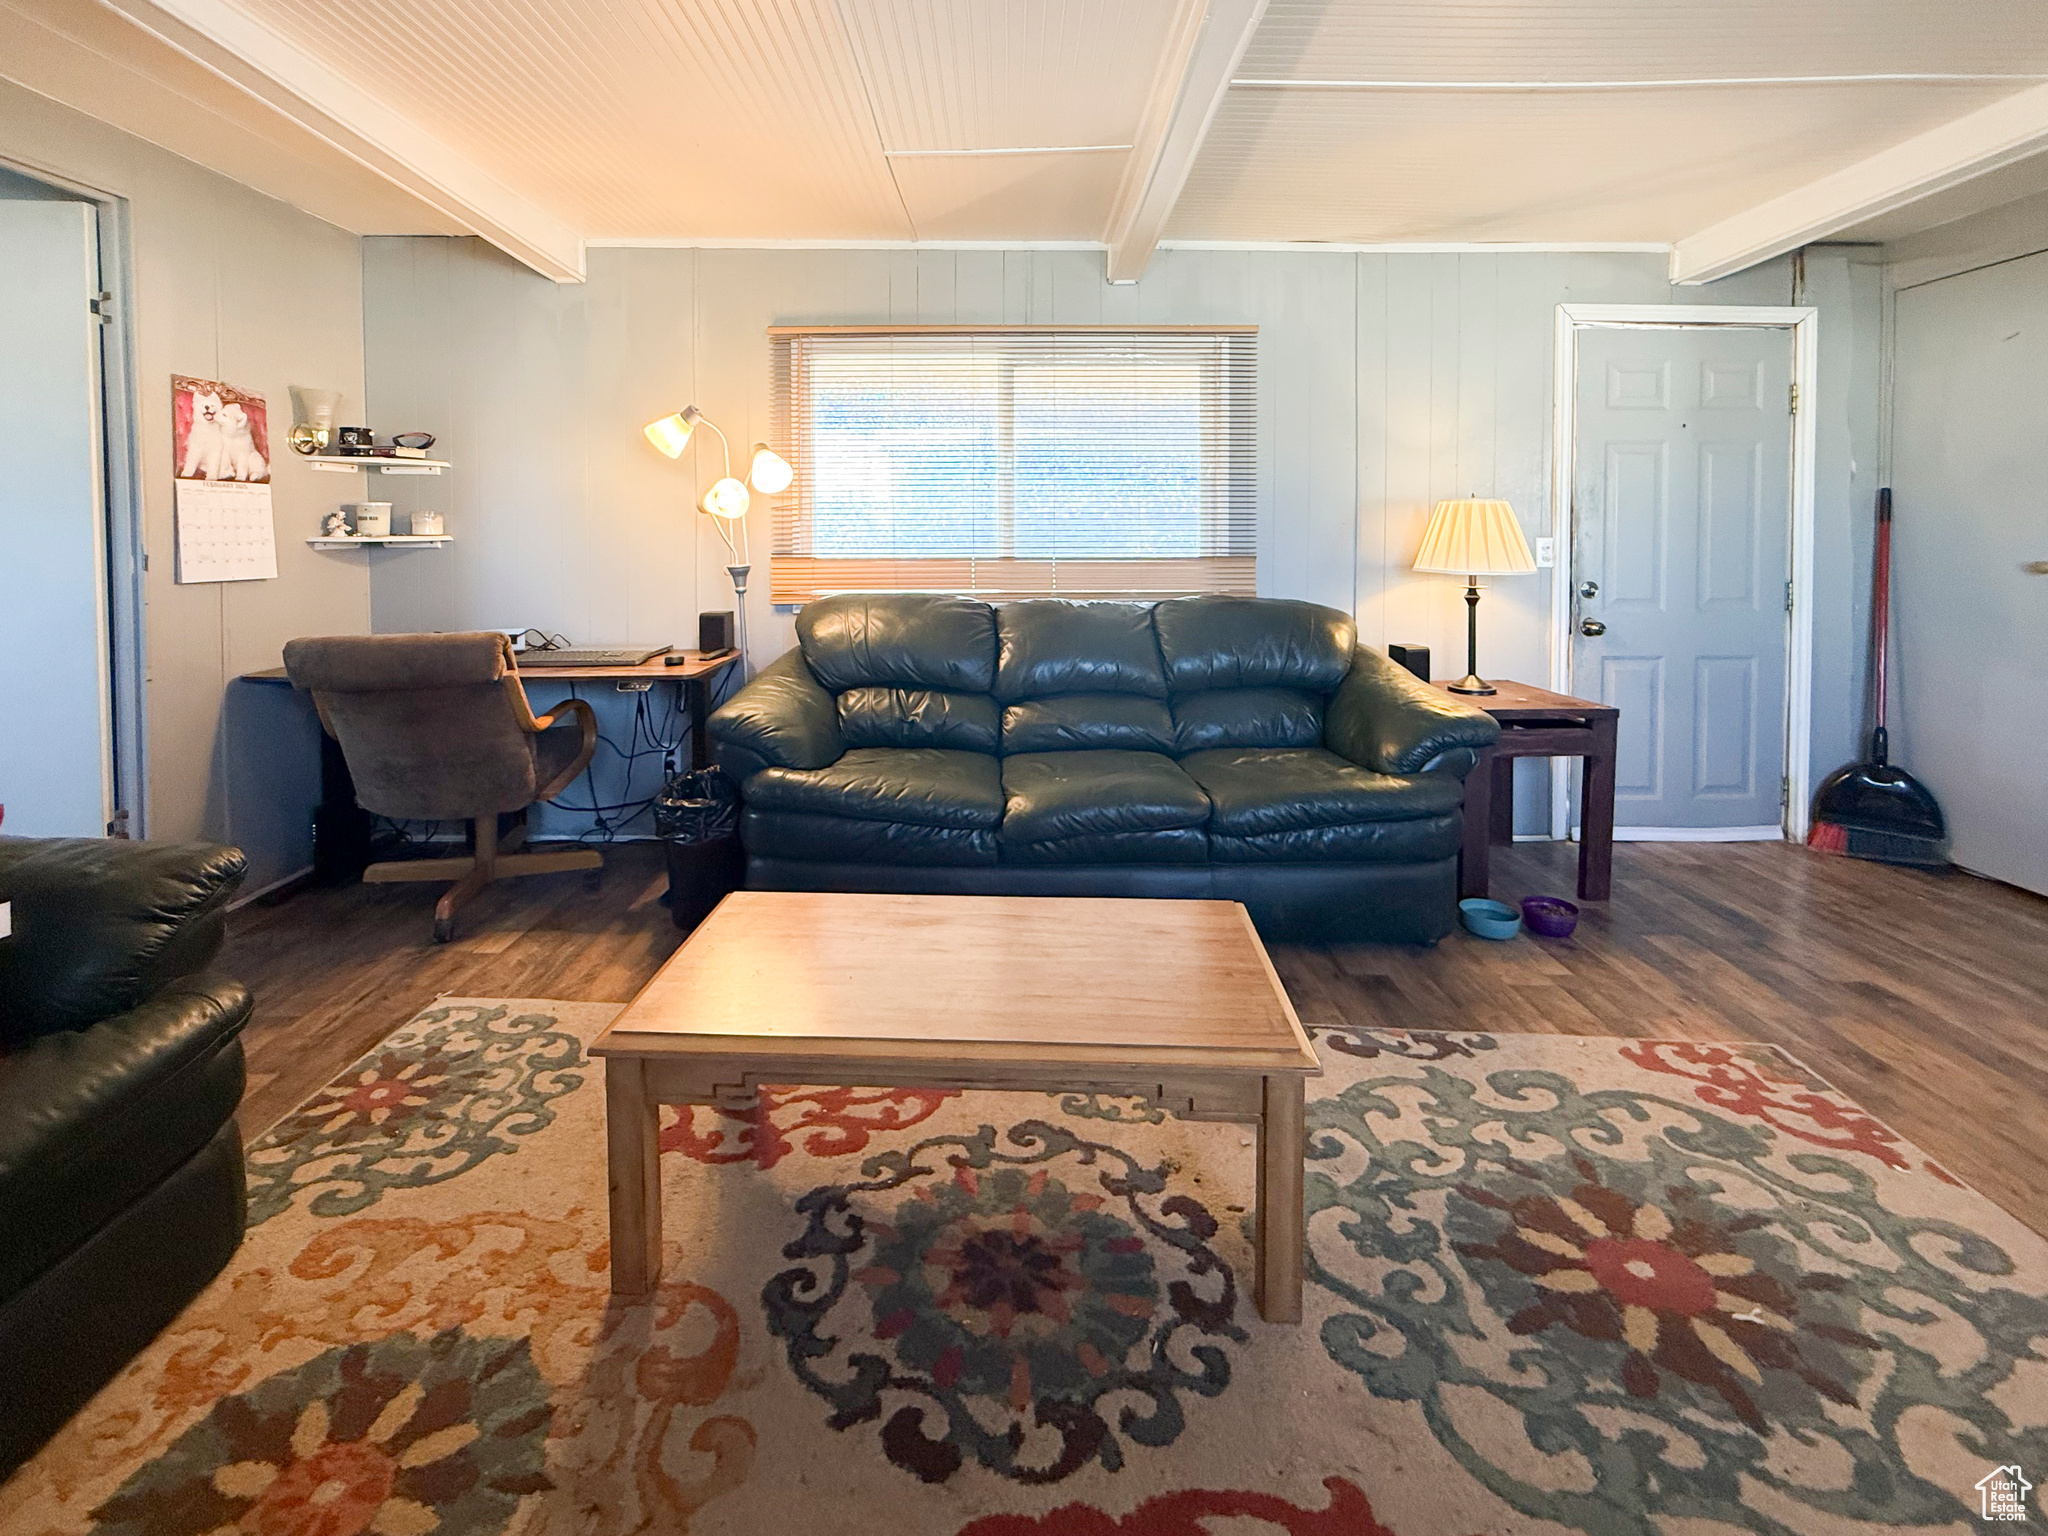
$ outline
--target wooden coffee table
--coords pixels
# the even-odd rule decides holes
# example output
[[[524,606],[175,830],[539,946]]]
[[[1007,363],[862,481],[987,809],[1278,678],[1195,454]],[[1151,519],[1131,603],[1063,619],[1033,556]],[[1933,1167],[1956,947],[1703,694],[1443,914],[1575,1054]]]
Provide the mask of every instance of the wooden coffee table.
[[[752,1105],[760,1084],[1103,1092],[1141,1096],[1187,1119],[1248,1122],[1258,1126],[1255,1300],[1269,1322],[1296,1322],[1302,1317],[1304,1080],[1321,1068],[1242,905],[1214,901],[746,892],[729,895],[590,1048],[606,1060],[612,1292],[640,1296],[655,1289],[662,1257],[657,1108],[663,1104]]]

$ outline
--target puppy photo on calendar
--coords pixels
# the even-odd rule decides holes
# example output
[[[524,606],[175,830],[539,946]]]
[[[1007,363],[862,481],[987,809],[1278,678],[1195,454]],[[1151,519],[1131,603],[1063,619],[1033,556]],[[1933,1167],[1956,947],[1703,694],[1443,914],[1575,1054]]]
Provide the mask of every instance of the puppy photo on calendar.
[[[173,376],[174,465],[177,479],[268,483],[270,476],[266,404],[262,396],[221,382]]]

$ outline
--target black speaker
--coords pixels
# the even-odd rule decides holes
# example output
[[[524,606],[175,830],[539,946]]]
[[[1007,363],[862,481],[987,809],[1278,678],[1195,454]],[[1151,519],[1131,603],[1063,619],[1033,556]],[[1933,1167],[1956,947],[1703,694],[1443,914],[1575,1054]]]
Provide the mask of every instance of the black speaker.
[[[1430,650],[1427,646],[1415,644],[1389,644],[1388,651],[1390,658],[1413,673],[1419,679],[1426,682],[1431,680]]]
[[[733,611],[700,612],[698,649],[708,655],[721,654],[735,650],[735,615]]]

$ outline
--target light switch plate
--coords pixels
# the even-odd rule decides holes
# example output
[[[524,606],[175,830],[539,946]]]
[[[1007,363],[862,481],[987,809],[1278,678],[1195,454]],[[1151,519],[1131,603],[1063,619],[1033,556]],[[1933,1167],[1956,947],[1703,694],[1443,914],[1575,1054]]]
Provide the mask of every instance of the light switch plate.
[[[11,936],[11,902],[0,902],[0,940]]]
[[[1547,537],[1540,537],[1535,540],[1535,551],[1536,563],[1539,568],[1552,568],[1555,563],[1555,539]]]

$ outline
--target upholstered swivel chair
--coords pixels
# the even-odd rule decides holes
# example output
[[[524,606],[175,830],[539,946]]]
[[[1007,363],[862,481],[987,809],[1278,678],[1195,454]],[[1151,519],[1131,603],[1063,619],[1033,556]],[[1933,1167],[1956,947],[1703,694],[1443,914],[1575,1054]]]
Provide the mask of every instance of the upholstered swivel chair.
[[[364,871],[365,882],[453,880],[436,906],[434,936],[439,943],[452,939],[456,911],[494,878],[603,867],[595,849],[514,854],[525,834],[521,826],[499,847],[498,816],[559,795],[590,762],[598,736],[591,706],[574,698],[536,718],[521,686],[509,640],[499,632],[302,637],[285,645],[285,667],[294,686],[311,692],[323,726],[339,743],[363,808],[379,815],[414,820],[470,820],[475,826],[475,856],[374,863]]]

